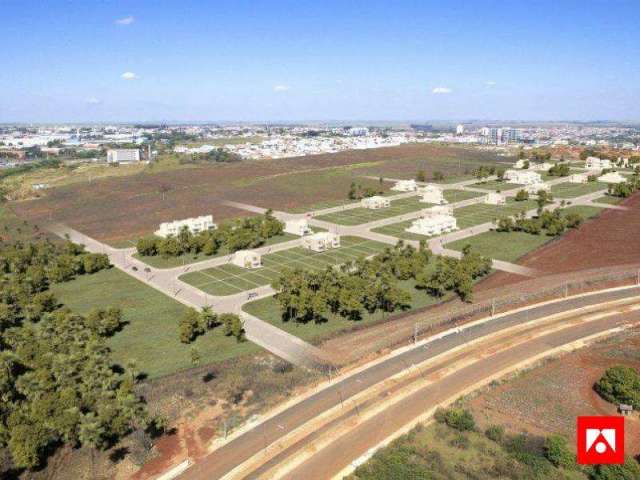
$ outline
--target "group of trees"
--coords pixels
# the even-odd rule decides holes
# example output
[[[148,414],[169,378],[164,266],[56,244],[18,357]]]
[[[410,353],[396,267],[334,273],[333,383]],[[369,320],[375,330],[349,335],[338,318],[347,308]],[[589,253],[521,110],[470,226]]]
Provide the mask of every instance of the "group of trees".
[[[189,163],[229,163],[241,161],[243,159],[239,155],[228,151],[222,148],[217,148],[205,153],[192,153],[189,157],[180,159],[180,163],[184,164]]]
[[[544,230],[548,236],[556,236],[561,235],[567,228],[577,228],[584,220],[580,214],[572,212],[563,215],[562,210],[557,208],[552,211],[542,211],[537,217],[527,218],[524,211],[514,217],[503,217],[498,220],[496,231],[501,232],[505,232],[518,231],[536,235],[541,234]]]
[[[60,306],[51,292],[47,291],[49,283],[67,280],[76,275],[93,272],[109,265],[106,257],[86,253],[81,246],[68,242],[59,244],[39,243],[3,245],[0,252],[0,448],[8,448],[14,466],[20,468],[35,468],[60,444],[107,448],[132,429],[147,426],[150,421],[142,401],[134,392],[135,377],[123,369],[114,367],[104,339],[122,327],[122,316],[118,309],[96,310],[83,318]]]
[[[632,405],[636,410],[640,408],[640,376],[634,368],[619,365],[607,369],[604,374],[594,385],[594,390],[607,401],[616,404],[625,404]]]
[[[476,179],[481,180],[493,175],[497,175],[499,180],[502,180],[504,173],[504,169],[498,169],[494,166],[489,167],[484,165],[479,167],[471,172]]]
[[[379,182],[381,187],[379,189],[369,186],[364,187],[360,184],[356,184],[354,181],[350,185],[349,190],[347,196],[349,200],[358,200],[364,198],[370,197],[383,194],[382,186],[383,182]]]
[[[242,320],[235,314],[229,313],[217,314],[212,311],[210,307],[205,307],[199,312],[193,308],[189,308],[181,318],[179,324],[179,337],[181,342],[187,344],[192,342],[199,336],[219,326],[222,326],[224,335],[235,337],[238,342],[244,341],[244,332]]]
[[[427,175],[424,169],[421,169],[417,171],[415,176],[415,180],[419,182],[426,182],[427,180]],[[434,171],[432,175],[432,179],[436,182],[440,182],[444,180],[445,176],[443,172],[439,171]]]
[[[568,163],[557,163],[548,170],[548,174],[551,176],[565,177],[570,175],[571,171],[570,172],[570,167]]]
[[[175,236],[169,236],[165,238],[153,237],[144,237],[139,239],[137,243],[137,251],[140,255],[147,256],[159,255],[164,258],[175,257],[188,253],[195,254],[202,253],[206,255],[214,255],[222,249],[230,253],[239,250],[258,247],[264,244],[267,239],[283,234],[284,225],[268,211],[262,216],[252,217],[224,222],[217,228],[213,230],[200,232],[196,234],[191,233],[186,227]]]
[[[394,247],[388,249],[370,259],[360,259],[346,264],[338,268],[330,267],[320,272],[310,272],[299,269],[283,272],[273,285],[276,292],[275,298],[280,307],[284,321],[293,321],[305,323],[311,321],[318,322],[325,321],[330,313],[352,320],[361,319],[364,313],[389,312],[409,308],[411,303],[411,294],[399,286],[400,281],[415,279],[416,288],[423,289],[433,296],[441,296],[450,290],[457,293],[465,300],[470,299],[473,280],[479,276],[489,273],[491,261],[466,250],[462,259],[434,257],[423,242],[418,249],[400,242]],[[430,269],[432,260],[436,264]]]

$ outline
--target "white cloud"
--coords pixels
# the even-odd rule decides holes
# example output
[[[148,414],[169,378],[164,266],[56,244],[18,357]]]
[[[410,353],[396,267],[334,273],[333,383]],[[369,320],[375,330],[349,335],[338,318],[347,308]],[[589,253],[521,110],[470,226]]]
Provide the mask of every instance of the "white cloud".
[[[494,81],[486,81],[485,84],[487,87],[492,87],[496,85],[496,82]]]
[[[274,86],[273,89],[276,92],[284,92],[290,90],[290,86],[286,85],[279,84]]]
[[[127,80],[134,80],[139,78],[135,73],[131,72],[127,71],[129,72],[124,72],[121,76],[122,79]]]
[[[432,89],[432,93],[435,94],[448,94],[452,92],[452,89],[447,87],[436,87]]]
[[[115,24],[119,25],[123,25],[125,26],[134,23],[135,19],[132,15],[131,15],[115,20]]]
[[[100,102],[102,101],[95,97],[90,97],[86,99],[86,103],[89,104],[96,105],[102,103]]]

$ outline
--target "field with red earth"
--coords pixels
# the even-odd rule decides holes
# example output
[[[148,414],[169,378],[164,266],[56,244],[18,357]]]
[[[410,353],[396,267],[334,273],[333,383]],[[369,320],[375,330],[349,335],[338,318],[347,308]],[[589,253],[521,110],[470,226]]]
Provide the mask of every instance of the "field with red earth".
[[[436,170],[452,177],[483,164],[495,164],[506,159],[494,153],[459,147],[447,147],[422,144],[411,144],[397,147],[363,150],[276,160],[248,161],[223,165],[187,166],[178,169],[156,172],[150,167],[142,173],[126,177],[114,177],[52,189],[42,198],[11,204],[16,214],[39,224],[61,222],[101,240],[114,244],[153,232],[160,222],[211,213],[216,221],[248,214],[244,211],[223,205],[224,200],[248,203],[267,208],[294,210],[344,200],[350,183],[355,181],[365,186],[379,186],[379,181],[363,178],[367,175],[411,178],[418,169],[424,169],[428,177]],[[388,188],[389,182],[382,186]]]
[[[623,365],[640,369],[640,328],[626,331],[574,352],[546,361],[541,365],[503,382],[496,386],[489,387],[483,392],[466,402],[482,429],[491,424],[503,425],[510,433],[522,433],[543,436],[553,432],[567,437],[571,446],[575,444],[576,416],[581,415],[617,415],[616,406],[602,399],[593,389],[593,385],[610,366]],[[625,420],[625,433],[626,453],[636,456],[640,452],[640,418],[635,414]]]
[[[577,229],[571,230],[556,240],[550,242],[519,259],[517,263],[547,273],[562,273],[588,269],[640,263],[640,193],[620,203],[628,210],[605,210],[597,217],[587,222]],[[478,291],[494,288],[526,280],[526,278],[511,274],[498,272],[479,284]]]

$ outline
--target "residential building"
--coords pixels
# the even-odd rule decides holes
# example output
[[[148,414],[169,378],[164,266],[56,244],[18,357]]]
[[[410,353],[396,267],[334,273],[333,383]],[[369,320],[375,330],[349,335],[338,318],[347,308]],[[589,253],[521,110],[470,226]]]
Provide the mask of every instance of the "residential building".
[[[541,191],[550,192],[551,188],[550,185],[540,182],[537,183],[529,184],[525,186],[525,191],[530,195],[537,195],[539,191]]]
[[[605,174],[598,177],[598,181],[604,183],[615,184],[627,182],[627,178],[617,172],[610,172]]]
[[[547,171],[554,166],[550,163],[549,162],[535,163],[531,162],[530,165],[529,169],[535,171]]]
[[[586,158],[585,163],[585,168],[589,170],[600,170],[612,168],[612,162],[608,159],[602,159],[598,157],[591,156]]]
[[[443,194],[443,190],[439,186],[431,184],[428,184],[417,191],[421,197],[420,202],[426,203],[430,203],[438,205],[444,204],[448,203]]]
[[[321,252],[331,249],[340,247],[340,236],[336,234],[328,232],[319,232],[314,234],[306,236],[302,238],[302,246],[312,251]]]
[[[212,215],[207,215],[161,223],[158,230],[154,234],[161,237],[167,237],[171,235],[175,236],[184,228],[188,229],[190,232],[195,234],[200,232],[217,228],[217,226],[213,221]]]
[[[412,180],[400,180],[390,189],[394,191],[407,192],[416,191],[418,187],[415,180],[411,179]]]
[[[569,176],[569,181],[570,183],[579,184],[583,184],[588,182],[588,179],[589,175],[585,173],[580,173],[578,174],[573,174]]]
[[[141,158],[139,149],[112,149],[107,151],[107,163],[136,163],[140,162]]]
[[[284,232],[289,233],[295,235],[302,236],[313,233],[306,218],[301,219],[289,220],[285,222]]]
[[[239,250],[234,253],[231,263],[239,267],[249,269],[258,268],[262,266],[261,258],[260,254],[252,250]]]
[[[503,205],[507,202],[505,196],[500,193],[494,192],[489,192],[484,198],[484,202],[485,204],[494,205]]]
[[[525,185],[532,184],[541,183],[542,179],[539,173],[529,170],[516,170],[510,169],[505,171],[504,175],[504,179],[509,182],[517,184],[521,184]]]
[[[530,161],[523,159],[518,159],[514,165],[514,168],[518,169],[522,169],[525,167],[525,163]]]
[[[381,196],[375,195],[375,196],[363,198],[361,201],[361,207],[368,209],[377,209],[386,208],[390,206],[390,200]]]
[[[463,135],[465,130],[465,129],[464,125],[460,124],[459,123],[456,127],[456,135]]]
[[[421,235],[429,236],[438,235],[456,230],[457,228],[457,222],[455,216],[444,214],[436,214],[415,220],[405,231]]]

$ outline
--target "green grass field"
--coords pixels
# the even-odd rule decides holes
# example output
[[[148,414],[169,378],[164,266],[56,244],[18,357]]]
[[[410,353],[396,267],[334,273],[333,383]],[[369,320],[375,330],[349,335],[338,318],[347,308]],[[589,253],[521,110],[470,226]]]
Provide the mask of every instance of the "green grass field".
[[[248,270],[229,264],[196,272],[191,272],[181,276],[181,280],[211,295],[221,296],[239,293],[269,284],[279,277],[282,271],[287,268],[301,268],[307,270],[323,270],[328,266],[341,264],[351,260],[376,254],[388,246],[382,243],[355,237],[342,237],[340,248],[318,253],[299,247],[273,253],[263,256],[263,267],[252,270]]]
[[[586,219],[592,218],[600,214],[604,209],[600,207],[593,206],[587,205],[579,205],[575,206],[570,206],[563,209],[564,214],[571,213],[577,213],[581,215]]]
[[[491,180],[489,181],[481,182],[471,185],[471,187],[495,191],[499,190],[504,191],[514,189],[519,187],[519,185],[502,181]]]
[[[594,200],[595,202],[608,204],[617,205],[623,202],[625,200],[622,198],[609,195],[605,195],[603,196],[598,198]]]
[[[589,182],[584,184],[572,183],[567,182],[551,186],[551,192],[554,197],[565,198],[572,198],[577,197],[598,191],[599,190],[607,190],[607,185],[599,182]]]
[[[553,239],[545,234],[536,235],[520,232],[502,232],[490,231],[483,233],[447,244],[446,247],[455,250],[460,251],[467,245],[471,245],[473,251],[488,257],[509,262],[514,262],[519,258]]]
[[[513,198],[508,198],[506,204],[501,206],[491,205],[481,203],[459,208],[454,210],[454,216],[456,217],[458,228],[463,229],[492,221],[496,218],[515,215],[522,211],[534,210],[537,206],[536,202],[532,200],[517,202]]]
[[[121,307],[127,325],[107,341],[108,345],[112,350],[114,362],[124,365],[130,360],[135,360],[138,369],[151,377],[158,377],[174,373],[192,367],[190,351],[192,345],[198,349],[201,357],[201,365],[223,360],[243,354],[259,351],[259,347],[250,342],[237,343],[235,339],[222,335],[220,328],[208,332],[190,345],[180,344],[178,336],[178,322],[186,307],[171,298],[116,269],[112,268],[92,275],[83,275],[69,282],[53,285],[51,289],[61,303],[78,313],[85,314],[94,308]]]
[[[244,304],[243,310],[260,318],[304,340],[316,342],[321,340],[331,334],[354,327],[355,325],[368,324],[387,318],[389,314],[378,312],[372,315],[364,311],[362,319],[356,321],[343,318],[338,315],[328,315],[327,322],[317,323],[311,322],[306,324],[291,322],[286,322],[282,320],[280,309],[273,296]],[[415,280],[409,280],[398,283],[400,287],[409,292],[412,298],[411,309],[421,308],[438,302],[442,300],[427,295],[424,291],[415,289]]]
[[[216,254],[209,256],[202,253],[194,254],[185,254],[175,257],[164,258],[158,255],[154,256],[143,256],[136,253],[132,256],[152,267],[163,269],[164,268],[172,268],[190,264],[222,256],[229,255],[229,251],[225,248],[221,248]],[[268,246],[300,238],[298,236],[287,233],[283,233],[283,235],[272,237],[266,240],[262,246]]]

